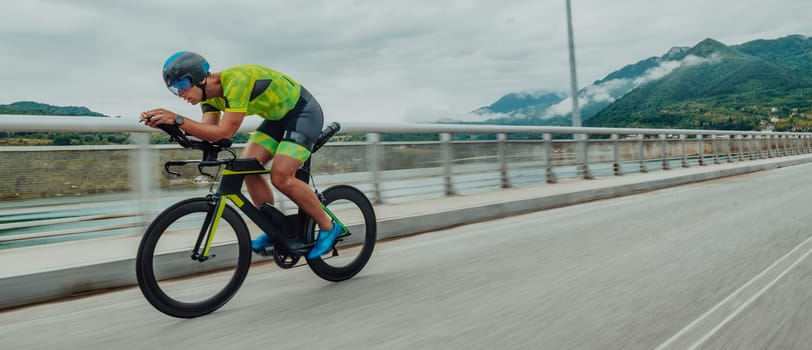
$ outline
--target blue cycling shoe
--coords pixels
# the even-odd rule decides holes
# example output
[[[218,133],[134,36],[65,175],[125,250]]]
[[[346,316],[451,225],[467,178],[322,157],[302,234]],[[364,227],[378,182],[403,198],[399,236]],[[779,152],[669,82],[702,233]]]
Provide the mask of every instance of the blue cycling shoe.
[[[318,258],[332,249],[338,237],[342,231],[342,227],[337,223],[333,220],[333,229],[329,231],[325,230],[320,230],[318,236],[315,246],[313,247],[307,255],[307,258],[311,260]]]
[[[267,248],[273,249],[274,244],[270,236],[265,233],[263,233],[255,239],[251,241],[251,250],[257,253],[263,253]]]

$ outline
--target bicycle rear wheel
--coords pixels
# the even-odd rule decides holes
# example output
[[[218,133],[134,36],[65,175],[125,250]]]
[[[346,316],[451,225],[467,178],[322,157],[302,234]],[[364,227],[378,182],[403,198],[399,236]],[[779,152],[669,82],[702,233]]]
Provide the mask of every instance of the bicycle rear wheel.
[[[359,190],[350,186],[340,185],[329,188],[323,192],[326,207],[348,228],[351,235],[339,238],[336,244],[337,256],[331,251],[319,258],[307,261],[308,265],[314,273],[325,280],[337,282],[351,278],[361,271],[371,257],[376,240],[377,229],[374,209],[366,196]],[[314,240],[317,234],[316,225],[312,219],[308,219],[305,228],[309,239]]]
[[[192,318],[213,312],[229,301],[243,283],[249,269],[251,260],[249,231],[243,220],[233,208],[226,206],[216,227],[216,231],[206,260],[193,259],[194,249],[201,232],[208,232],[209,222],[216,207],[208,198],[196,198],[177,203],[158,215],[146,231],[141,241],[136,258],[136,273],[139,286],[146,299],[158,310],[168,315],[183,318]]]

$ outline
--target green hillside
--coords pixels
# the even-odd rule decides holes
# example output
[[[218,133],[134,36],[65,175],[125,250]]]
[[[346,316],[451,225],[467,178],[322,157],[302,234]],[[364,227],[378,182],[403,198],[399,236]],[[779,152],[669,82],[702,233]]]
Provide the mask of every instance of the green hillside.
[[[55,133],[43,132],[0,132],[0,145],[82,145],[105,144],[125,144],[129,142],[129,136],[125,133],[75,133],[59,132]],[[95,112],[85,107],[69,106],[56,106],[37,102],[23,101],[0,105],[0,115],[30,115],[32,119],[40,115],[63,116],[108,117],[101,113]]]
[[[696,128],[755,130],[765,128],[764,120],[769,121],[771,117],[778,117],[781,121],[773,126],[776,130],[791,129],[812,130],[810,103],[812,98],[812,76],[803,73],[812,63],[798,64],[793,67],[784,66],[787,60],[766,57],[775,56],[763,52],[760,56],[747,54],[708,38],[684,53],[685,62],[696,62],[684,66],[658,80],[642,85],[585,122],[586,126],[621,127]]]
[[[781,65],[808,77],[812,75],[812,43],[812,38],[799,35],[794,35],[772,40],[757,40],[733,47],[738,51],[756,57],[763,58]]]
[[[26,101],[22,101],[0,106],[0,114],[13,115],[46,115],[69,116],[88,116],[107,117],[104,114],[92,111],[85,107],[69,106],[65,107],[61,106],[57,106],[41,103]]]

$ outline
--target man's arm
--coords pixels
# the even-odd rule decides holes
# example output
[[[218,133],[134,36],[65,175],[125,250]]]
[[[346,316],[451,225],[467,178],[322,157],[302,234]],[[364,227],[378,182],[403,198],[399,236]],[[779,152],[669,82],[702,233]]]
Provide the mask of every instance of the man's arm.
[[[224,112],[221,117],[215,113],[205,113],[200,123],[187,117],[183,117],[183,122],[180,128],[187,133],[191,135],[205,140],[214,142],[223,139],[231,139],[239,128],[245,116],[245,112]],[[176,113],[162,108],[143,112],[140,119],[148,126],[155,127],[159,124],[175,124],[175,119]]]
[[[203,124],[212,124],[216,125],[219,124],[221,113],[218,111],[215,111],[211,112],[207,112],[203,113],[201,120]]]
[[[184,121],[180,128],[189,134],[205,140],[214,142],[223,139],[231,139],[238,130],[245,116],[245,112],[224,112],[221,118],[211,118],[211,114],[204,115],[202,122],[197,122],[189,118],[183,117]],[[218,124],[217,119],[220,119]]]

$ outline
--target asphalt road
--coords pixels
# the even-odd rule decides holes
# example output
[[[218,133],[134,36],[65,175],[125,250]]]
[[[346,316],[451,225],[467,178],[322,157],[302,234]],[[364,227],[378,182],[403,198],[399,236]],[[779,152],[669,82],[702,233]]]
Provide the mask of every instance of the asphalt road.
[[[355,279],[335,284],[320,280],[305,267],[282,271],[269,264],[255,265],[237,296],[216,313],[192,320],[172,319],[150,308],[137,287],[0,312],[0,349],[243,349],[247,348],[412,349],[805,349],[812,347],[812,257],[812,244],[808,200],[812,195],[809,179],[812,163],[780,169],[512,217],[380,243],[369,266]]]

